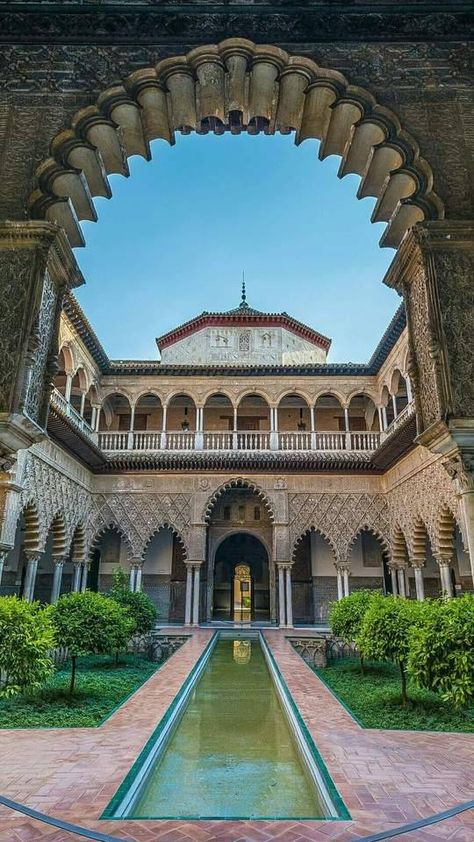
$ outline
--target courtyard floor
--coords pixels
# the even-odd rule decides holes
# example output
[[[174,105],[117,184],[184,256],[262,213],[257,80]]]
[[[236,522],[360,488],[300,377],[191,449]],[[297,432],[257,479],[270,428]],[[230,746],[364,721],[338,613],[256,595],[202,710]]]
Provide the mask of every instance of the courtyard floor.
[[[199,629],[120,709],[98,728],[0,730],[0,794],[50,815],[134,842],[211,842],[215,840],[261,842],[276,839],[286,842],[313,840],[345,842],[441,811],[474,797],[474,735],[425,732],[382,731],[361,729],[290,645],[283,630],[264,630],[265,637],[305,722],[350,813],[352,821],[184,821],[100,820],[99,818],[211,637],[212,629]],[[0,807],[0,842],[76,842],[81,838]],[[450,820],[400,837],[408,842],[436,840],[471,842],[474,838],[474,810]],[[183,629],[173,628],[171,632],[182,633]]]

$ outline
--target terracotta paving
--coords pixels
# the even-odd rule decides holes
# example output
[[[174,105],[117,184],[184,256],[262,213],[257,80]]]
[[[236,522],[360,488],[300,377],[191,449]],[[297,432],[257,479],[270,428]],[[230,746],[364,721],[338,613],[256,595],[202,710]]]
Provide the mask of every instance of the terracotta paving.
[[[283,842],[345,842],[444,810],[474,797],[474,735],[381,731],[360,728],[286,641],[285,631],[269,630],[264,632],[283,676],[353,820],[349,821],[179,821],[99,820],[102,813],[206,645],[213,631],[199,628],[187,643],[100,728],[13,730],[0,731],[0,794],[51,815],[134,842],[266,842],[273,839]],[[0,807],[0,842],[77,842],[81,837],[48,826]],[[440,824],[398,837],[405,842],[431,842],[435,840],[474,842],[474,810]]]

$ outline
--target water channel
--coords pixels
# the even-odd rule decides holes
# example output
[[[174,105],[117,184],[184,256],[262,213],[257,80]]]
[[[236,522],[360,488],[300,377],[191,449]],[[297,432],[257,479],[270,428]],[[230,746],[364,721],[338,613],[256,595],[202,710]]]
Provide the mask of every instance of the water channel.
[[[303,762],[268,668],[260,639],[231,639],[219,638],[201,677],[194,689],[180,720],[162,753],[154,762],[127,813],[128,818],[320,818],[327,815],[327,809]]]

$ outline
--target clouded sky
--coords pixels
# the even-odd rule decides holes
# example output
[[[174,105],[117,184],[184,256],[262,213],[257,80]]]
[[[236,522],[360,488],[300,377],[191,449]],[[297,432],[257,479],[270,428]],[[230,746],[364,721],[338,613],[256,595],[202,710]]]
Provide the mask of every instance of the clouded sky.
[[[76,294],[110,358],[157,359],[155,338],[205,310],[225,310],[239,305],[242,274],[245,270],[248,304],[269,313],[284,311],[333,339],[329,361],[366,362],[401,300],[381,280],[395,252],[377,246],[384,226],[369,223],[374,199],[356,200],[359,177],[336,178],[340,159],[317,160],[317,142],[309,141],[297,148],[290,136],[178,136],[174,148],[158,140],[152,144],[153,161],[130,158],[131,178],[111,176],[112,200],[96,199],[99,223],[83,223],[87,246],[75,252],[87,282]]]

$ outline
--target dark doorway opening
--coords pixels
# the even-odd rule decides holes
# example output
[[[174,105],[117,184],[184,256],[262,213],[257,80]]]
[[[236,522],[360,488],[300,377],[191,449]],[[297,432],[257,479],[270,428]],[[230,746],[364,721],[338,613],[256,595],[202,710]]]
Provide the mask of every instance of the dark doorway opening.
[[[268,621],[270,616],[269,564],[267,549],[256,536],[246,533],[236,533],[227,537],[219,546],[216,553],[214,567],[213,618],[217,620],[251,621]]]

